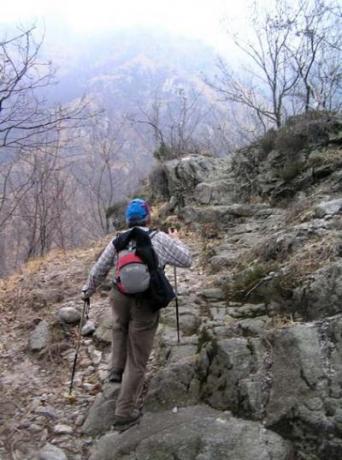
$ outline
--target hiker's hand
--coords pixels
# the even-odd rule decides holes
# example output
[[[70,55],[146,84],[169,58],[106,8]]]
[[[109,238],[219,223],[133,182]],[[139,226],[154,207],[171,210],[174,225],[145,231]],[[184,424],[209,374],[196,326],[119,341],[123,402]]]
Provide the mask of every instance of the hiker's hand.
[[[173,238],[178,238],[178,232],[176,228],[172,227],[171,226],[168,230],[169,237],[170,235]]]
[[[85,301],[89,300],[90,297],[87,290],[82,290],[81,297],[82,300]]]

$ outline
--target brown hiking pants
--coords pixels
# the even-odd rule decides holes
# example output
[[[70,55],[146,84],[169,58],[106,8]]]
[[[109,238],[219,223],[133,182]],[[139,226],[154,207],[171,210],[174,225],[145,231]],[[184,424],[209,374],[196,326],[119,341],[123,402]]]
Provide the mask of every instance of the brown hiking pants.
[[[159,312],[153,312],[150,310],[147,302],[123,295],[116,288],[112,288],[111,302],[113,317],[113,329],[112,348],[111,367],[124,370],[120,391],[116,405],[115,414],[122,416],[130,416],[137,407],[137,402],[143,388],[145,371],[148,359],[152,349],[154,336],[158,325],[159,317]]]

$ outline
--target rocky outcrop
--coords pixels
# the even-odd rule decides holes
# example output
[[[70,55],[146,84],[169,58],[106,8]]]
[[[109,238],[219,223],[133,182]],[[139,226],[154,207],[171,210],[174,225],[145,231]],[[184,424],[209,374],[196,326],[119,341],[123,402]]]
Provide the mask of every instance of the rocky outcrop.
[[[204,406],[195,406],[179,410],[146,415],[142,420],[139,426],[131,428],[128,432],[119,435],[116,433],[107,435],[100,439],[90,460],[135,460],[133,459],[148,460],[181,458],[185,460],[199,459],[204,460],[253,460],[257,458],[261,460],[267,460],[271,458],[279,460],[288,460],[292,458],[291,445],[274,433],[266,429],[259,423],[237,419],[226,413],[219,412]]]
[[[341,140],[342,136],[342,122],[335,116],[310,114],[289,122],[282,130],[269,133],[259,142],[236,153],[219,174],[217,166],[221,160],[197,159],[203,168],[196,178],[187,177],[182,199],[178,207],[178,216],[191,228],[195,228],[202,235],[206,252],[205,263],[213,278],[218,297],[200,293],[196,302],[200,309],[202,321],[198,334],[197,350],[188,349],[188,355],[176,362],[166,359],[163,366],[152,378],[146,404],[150,411],[172,410],[178,399],[183,407],[204,402],[217,410],[232,412],[235,416],[259,421],[293,443],[300,458],[313,460],[342,457],[342,445],[340,441],[340,365],[338,358],[342,338],[336,332],[340,327],[342,308],[341,290],[342,170]],[[197,162],[193,156],[186,159],[187,170],[198,171],[189,164]],[[170,175],[171,183],[176,184],[174,176]],[[186,175],[177,178],[180,183]],[[178,183],[173,190],[183,186]]]
[[[230,158],[214,158],[196,155],[190,155],[179,160],[174,160],[164,163],[161,168],[163,178],[162,182],[165,189],[164,198],[170,199],[172,203],[171,209],[181,209],[185,206],[222,206],[245,202],[259,198],[275,206],[296,198],[298,194],[307,192],[323,184],[323,189],[329,193],[342,191],[341,172],[342,162],[340,151],[342,140],[342,119],[335,115],[321,114],[308,114],[288,121],[287,125],[278,131],[271,131],[253,145],[240,150]],[[328,198],[323,208],[318,207],[316,212],[319,217],[331,211],[324,209],[328,206],[339,209],[340,201]],[[210,222],[210,215],[205,221]]]

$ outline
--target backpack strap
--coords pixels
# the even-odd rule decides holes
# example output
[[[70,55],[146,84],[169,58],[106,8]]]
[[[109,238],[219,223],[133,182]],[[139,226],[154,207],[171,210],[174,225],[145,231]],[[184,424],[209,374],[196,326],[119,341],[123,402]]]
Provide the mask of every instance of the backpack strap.
[[[157,229],[149,229],[148,234],[149,235],[151,240],[152,240],[155,235],[159,232]]]

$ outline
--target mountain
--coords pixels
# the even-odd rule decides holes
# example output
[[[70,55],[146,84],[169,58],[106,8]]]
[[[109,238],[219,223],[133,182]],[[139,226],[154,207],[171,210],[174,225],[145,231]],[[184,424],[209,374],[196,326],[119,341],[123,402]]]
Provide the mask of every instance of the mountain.
[[[108,32],[90,37],[68,36],[66,42],[60,40],[56,42],[53,34],[47,41],[45,52],[58,68],[57,77],[59,84],[52,92],[53,97],[66,101],[79,96],[85,91],[93,94],[102,95],[102,100],[107,100],[105,96],[114,96],[119,98],[123,108],[131,105],[135,107],[136,101],[143,103],[147,95],[158,89],[168,90],[172,82],[186,85],[193,84],[200,79],[202,73],[212,72],[215,66],[215,51],[200,42],[173,36],[161,31],[141,29]]]
[[[119,142],[123,145],[121,157],[133,161],[143,158],[142,175],[146,175],[153,161],[152,153],[157,145],[154,131],[146,122],[147,116],[155,116],[152,110],[158,110],[158,118],[159,128],[168,132],[168,136],[181,122],[181,118],[186,110],[187,124],[184,129],[192,132],[191,137],[198,139],[214,138],[211,128],[214,122],[213,107],[216,103],[214,95],[203,82],[204,75],[212,75],[215,69],[216,54],[214,50],[200,42],[175,36],[161,31],[142,29],[131,29],[103,33],[92,36],[79,37],[66,32],[65,40],[56,38],[63,36],[63,31],[53,31],[47,37],[44,53],[55,65],[58,84],[48,88],[46,93],[50,101],[68,104],[84,95],[90,99],[92,109],[103,111],[102,122],[107,125],[120,126]]]

